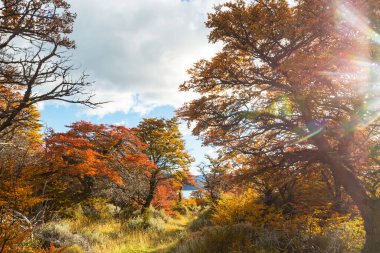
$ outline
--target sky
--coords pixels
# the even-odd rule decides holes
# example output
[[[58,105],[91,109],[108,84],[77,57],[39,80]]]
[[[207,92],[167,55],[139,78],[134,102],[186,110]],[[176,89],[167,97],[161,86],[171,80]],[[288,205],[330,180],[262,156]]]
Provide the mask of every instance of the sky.
[[[41,120],[46,127],[50,127],[57,131],[66,131],[66,126],[81,119],[95,123],[110,124],[120,124],[130,127],[136,126],[141,119],[147,117],[169,118],[175,116],[175,110],[185,102],[191,100],[196,95],[186,92],[179,92],[177,87],[189,78],[186,71],[197,61],[203,58],[208,59],[220,49],[220,45],[209,44],[207,37],[209,32],[203,23],[207,20],[207,13],[212,11],[214,5],[224,2],[223,0],[116,0],[109,1],[98,0],[67,0],[71,5],[71,10],[77,14],[72,37],[76,42],[77,48],[71,52],[73,64],[82,68],[89,76],[89,80],[95,82],[91,89],[95,94],[94,101],[112,101],[96,109],[92,109],[76,105],[51,102],[38,105],[41,112]],[[197,159],[193,164],[192,173],[197,174],[196,165],[204,160],[204,154],[213,154],[213,149],[209,147],[201,147],[201,141],[194,137],[184,122],[180,128],[185,138],[187,151]]]

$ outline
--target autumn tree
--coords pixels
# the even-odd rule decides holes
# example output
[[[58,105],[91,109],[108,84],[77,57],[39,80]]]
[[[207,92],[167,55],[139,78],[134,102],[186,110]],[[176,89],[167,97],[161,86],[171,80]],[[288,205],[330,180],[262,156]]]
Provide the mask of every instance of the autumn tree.
[[[41,126],[39,123],[39,114],[34,107],[30,107],[29,112],[31,116],[27,124],[13,132],[11,136],[7,136],[0,138],[0,231],[0,252],[16,252],[21,251],[23,241],[31,236],[35,224],[38,218],[31,210],[44,200],[43,196],[37,194],[37,190],[43,182],[41,177],[45,171],[42,166],[42,156],[41,158],[42,144]],[[12,141],[8,142],[11,137]]]
[[[55,1],[51,0],[1,0],[0,5],[0,136],[5,134],[20,122],[28,121],[28,109],[41,101],[58,100],[73,103],[84,104],[88,106],[93,106],[97,104],[90,101],[91,96],[84,89],[91,84],[86,81],[86,75],[80,75],[76,78],[72,77],[75,69],[70,63],[70,57],[65,52],[75,48],[75,43],[68,37],[72,31],[75,15],[69,11],[70,5],[64,0]]]
[[[103,125],[98,125],[87,122],[81,121],[69,126],[70,130],[65,133],[51,133],[46,139],[46,165],[49,170],[47,174],[47,179],[52,190],[50,194],[54,198],[59,199],[59,195],[54,197],[55,193],[63,192],[66,196],[70,196],[69,201],[78,202],[88,197],[95,196],[105,187],[110,187],[110,184],[102,181],[108,181],[120,187],[130,184],[125,175],[139,168],[148,168],[154,166],[142,152],[146,147],[140,140],[133,131],[123,126]]]
[[[325,173],[338,190],[342,188],[352,199],[360,211],[366,232],[366,242],[363,252],[376,252],[380,247],[380,201],[378,197],[379,168],[377,151],[379,138],[378,105],[377,71],[379,64],[377,54],[379,48],[378,37],[379,1],[363,0],[348,0],[337,3],[323,0],[299,0],[292,6],[285,0],[260,0],[252,2],[237,1],[220,5],[209,16],[206,24],[211,30],[209,41],[223,43],[223,49],[210,60],[200,60],[189,72],[192,78],[181,86],[181,90],[197,92],[203,96],[185,105],[178,113],[185,119],[196,124],[193,133],[203,137],[204,143],[222,147],[225,152],[237,152],[251,162],[252,174],[267,173],[274,174],[278,171],[285,171],[288,176],[311,173],[318,169]]]
[[[144,200],[142,211],[143,212],[150,207],[155,195],[157,187],[165,180],[175,179],[179,182],[184,182],[184,176],[187,176],[186,170],[188,170],[193,159],[187,152],[185,149],[185,144],[181,133],[178,128],[179,124],[178,120],[174,118],[168,120],[164,119],[146,118],[138,125],[137,130],[142,141],[148,145],[144,152],[155,165],[148,173],[149,189]]]

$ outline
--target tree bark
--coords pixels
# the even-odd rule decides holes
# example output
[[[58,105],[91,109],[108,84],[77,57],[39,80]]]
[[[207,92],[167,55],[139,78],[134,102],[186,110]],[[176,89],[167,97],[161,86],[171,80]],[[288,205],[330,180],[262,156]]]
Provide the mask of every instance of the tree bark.
[[[362,251],[364,253],[378,253],[380,250],[380,200],[370,200],[369,203],[369,212],[364,215],[363,214],[364,225],[366,233],[366,239],[364,247]]]
[[[141,214],[144,214],[150,207],[153,200],[156,188],[157,183],[156,180],[156,176],[154,175],[153,174],[151,180],[150,178],[149,189],[148,194],[145,200],[145,202],[141,210]]]
[[[183,191],[183,187],[180,187],[179,191],[178,192],[178,203],[182,203],[183,196],[182,189]]]
[[[366,238],[365,245],[362,251],[364,253],[376,253],[380,252],[380,200],[370,198],[361,184],[360,181],[350,169],[345,166],[343,162],[339,161],[339,157],[333,156],[330,154],[333,152],[326,152],[327,142],[323,137],[317,137],[317,146],[324,153],[326,161],[333,173],[334,180],[341,184],[347,193],[355,203],[359,209],[364,222],[364,227],[366,234]]]
[[[318,148],[318,150],[324,158],[324,161],[328,166],[331,171],[336,184],[341,185],[357,206],[364,222],[364,227],[366,234],[366,238],[365,245],[362,250],[363,253],[376,253],[380,252],[380,200],[371,199],[360,181],[354,173],[344,162],[334,150],[330,146],[328,142],[322,134],[318,134],[312,137],[314,143]],[[304,109],[302,113],[307,122],[313,122],[311,111],[309,109],[305,103]],[[309,127],[309,132],[314,132],[316,129]]]

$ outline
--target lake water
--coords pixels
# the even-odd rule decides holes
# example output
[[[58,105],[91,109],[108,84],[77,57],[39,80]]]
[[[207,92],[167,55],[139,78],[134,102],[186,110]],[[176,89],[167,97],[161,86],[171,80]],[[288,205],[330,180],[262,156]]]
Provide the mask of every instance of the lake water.
[[[186,198],[190,198],[191,193],[195,190],[183,190],[182,193],[183,193],[183,197]]]

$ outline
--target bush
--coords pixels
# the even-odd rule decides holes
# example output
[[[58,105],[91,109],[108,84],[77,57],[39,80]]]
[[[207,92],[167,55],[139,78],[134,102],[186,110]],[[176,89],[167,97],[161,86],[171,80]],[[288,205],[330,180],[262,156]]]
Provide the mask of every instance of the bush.
[[[205,208],[205,209],[201,211],[196,219],[191,223],[189,228],[190,228],[191,231],[198,231],[207,226],[211,226],[211,222],[210,221],[211,218],[213,213],[211,209],[209,208]]]
[[[57,223],[51,222],[41,225],[37,230],[35,235],[37,239],[41,242],[43,247],[47,248],[51,245],[58,248],[72,246],[76,244],[79,245],[87,251],[90,251],[91,247],[86,239],[80,235],[71,233],[69,225],[65,223]]]
[[[114,208],[112,205],[108,204],[106,200],[101,198],[91,198],[81,203],[82,211],[83,215],[88,218],[98,220],[102,219],[103,220],[113,218]]]
[[[227,194],[212,208],[201,212],[190,226],[190,231],[200,231],[190,236],[188,240],[183,241],[178,248],[178,252],[246,252],[335,252],[359,252],[363,245],[365,234],[361,220],[347,216],[326,214],[326,210],[316,211],[312,214],[296,216],[288,216],[281,214],[279,210],[261,204],[257,196],[251,190],[239,195]]]
[[[170,217],[167,215],[166,214],[163,210],[151,209],[153,210],[152,215],[154,219],[160,219],[166,222],[166,223],[170,221]]]
[[[30,241],[33,229],[31,223],[20,213],[8,210],[2,206],[0,200],[0,252],[21,252],[27,249],[29,246],[27,242]]]
[[[217,204],[214,208],[214,214],[212,215],[211,222],[215,225],[231,225],[245,222],[249,222],[255,226],[260,227],[268,226],[275,227],[283,227],[283,218],[280,210],[276,210],[273,208],[267,206],[259,201],[258,195],[251,190],[249,190],[241,194],[224,194]]]
[[[69,224],[62,223],[64,224],[54,223],[46,223],[39,227],[37,231],[37,237],[44,241],[48,246],[51,242],[54,246],[69,246],[67,245],[63,245],[66,243],[64,242],[72,241],[73,236],[68,225]]]
[[[360,219],[350,219],[342,217],[334,217],[323,222],[327,223],[322,228],[318,223],[318,219],[312,218],[299,217],[296,222],[302,222],[303,226],[291,226],[296,221],[283,221],[290,225],[281,229],[275,229],[272,227],[259,227],[250,223],[244,223],[222,226],[214,226],[204,227],[202,230],[192,234],[186,239],[180,242],[176,253],[190,252],[204,253],[211,252],[227,253],[232,252],[236,253],[245,252],[288,252],[343,253],[352,253],[359,252],[363,245],[365,233]]]
[[[82,209],[81,204],[75,204],[68,208],[64,208],[57,210],[51,218],[58,219],[75,219],[82,218],[83,214],[82,213]]]
[[[145,211],[142,215],[137,213],[131,218],[125,222],[124,227],[127,230],[149,230],[154,231],[161,232],[165,230],[165,225],[169,220],[170,218],[168,217],[161,211],[156,210],[152,208],[150,208]]]
[[[136,217],[128,220],[125,224],[124,228],[127,230],[148,230],[157,231],[159,232],[164,231],[164,227],[165,223],[163,220],[159,219],[153,219],[147,220],[142,217]]]
[[[181,215],[186,215],[188,214],[188,210],[186,206],[183,205],[179,202],[177,202],[176,205],[175,204],[172,208],[173,211],[177,212]]]
[[[105,239],[105,235],[103,233],[95,231],[84,231],[83,230],[82,235],[89,243],[93,244],[100,243]]]
[[[142,211],[138,210],[132,206],[126,206],[128,207],[123,207],[119,212],[115,212],[115,218],[117,218],[123,220],[127,220],[131,218],[131,217],[135,217],[139,215],[137,214],[141,212]]]
[[[253,229],[250,224],[237,224],[227,227],[217,226],[204,228],[202,231],[191,234],[186,240],[182,240],[175,251],[177,253],[205,253],[209,252],[228,253],[232,252],[237,253],[253,253],[260,252],[258,248],[253,244],[255,234]],[[269,251],[261,251],[264,252],[271,252]]]
[[[87,253],[78,245],[75,245],[71,246],[67,248],[66,248],[61,252],[64,253]]]
[[[285,230],[275,230],[267,228],[258,228],[249,223],[242,223],[225,226],[218,226],[206,227],[199,231],[191,234],[185,239],[180,242],[176,249],[175,253],[206,253],[210,252],[227,253],[231,253],[282,252],[302,252],[306,253],[310,252],[319,253],[351,253],[360,252],[362,245],[364,236],[360,234],[359,238],[355,238],[358,234],[354,232],[356,229],[351,227],[352,225],[348,224],[344,225],[345,229],[330,228],[324,233],[308,233],[299,229],[295,234]]]
[[[188,198],[190,199],[185,199],[182,201],[184,206],[190,211],[195,212],[197,209],[198,208],[196,200],[193,198]]]
[[[116,215],[116,210],[117,208],[113,205],[109,204],[105,199],[101,198],[90,198],[72,206],[72,207],[59,210],[56,213],[56,218],[61,219],[85,219],[92,220],[109,219]]]

